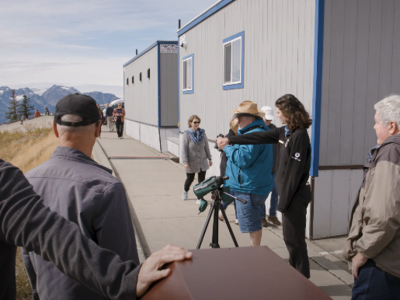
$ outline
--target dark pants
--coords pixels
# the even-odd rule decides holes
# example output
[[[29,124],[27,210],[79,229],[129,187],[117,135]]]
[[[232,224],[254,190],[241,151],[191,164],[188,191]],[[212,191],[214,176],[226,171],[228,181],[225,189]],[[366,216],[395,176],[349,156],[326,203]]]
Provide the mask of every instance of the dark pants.
[[[306,219],[306,212],[308,204],[310,200],[306,198],[298,197],[295,195],[288,208],[282,215],[283,237],[290,256],[289,257],[289,263],[307,278],[310,278],[310,270],[308,257],[307,246],[305,239]]]
[[[375,299],[384,300],[400,300],[400,278],[392,275],[388,273],[377,267],[374,261],[368,258],[368,261],[359,269],[358,278],[354,280],[354,285],[352,291],[352,300],[371,300]]]
[[[191,185],[194,180],[195,174],[196,173],[186,173],[187,177],[184,185],[184,189],[186,192],[189,191]],[[206,171],[202,171],[202,169],[198,174],[198,183],[200,183],[205,180]]]
[[[116,126],[118,137],[119,137],[123,136],[123,132],[124,122],[122,122],[118,120],[116,122]]]

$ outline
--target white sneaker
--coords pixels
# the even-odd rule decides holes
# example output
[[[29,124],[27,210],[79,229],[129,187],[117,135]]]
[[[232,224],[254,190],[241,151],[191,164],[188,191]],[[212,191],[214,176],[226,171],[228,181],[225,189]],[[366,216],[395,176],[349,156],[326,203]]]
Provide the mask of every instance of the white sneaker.
[[[196,202],[196,204],[201,204],[201,200],[199,199],[197,199]]]
[[[182,198],[183,200],[187,200],[188,198],[188,192],[184,191],[183,190]]]

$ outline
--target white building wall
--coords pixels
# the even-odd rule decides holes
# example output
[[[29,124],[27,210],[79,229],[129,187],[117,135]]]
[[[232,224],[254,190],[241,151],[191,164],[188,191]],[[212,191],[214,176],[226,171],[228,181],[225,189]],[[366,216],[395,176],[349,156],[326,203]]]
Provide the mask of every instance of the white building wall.
[[[304,103],[307,110],[311,113],[313,84],[315,0],[282,0],[278,1],[268,0],[236,0],[185,33],[187,48],[180,48],[179,60],[180,64],[180,115],[181,131],[186,129],[187,120],[191,114],[198,114],[202,120],[201,127],[205,129],[210,140],[214,140],[217,134],[228,132],[231,113],[243,100],[251,100],[257,102],[259,106],[268,105],[274,107],[275,100],[286,93],[293,93]],[[244,88],[232,90],[223,90],[223,40],[244,30]],[[182,94],[182,58],[194,53],[194,94]]]
[[[153,48],[128,65],[124,67],[124,92],[125,100],[126,118],[129,120],[158,126],[158,51],[158,47],[156,44]],[[147,71],[150,67],[150,79],[147,78]],[[142,74],[142,81],[139,80],[140,71]],[[128,77],[129,83],[127,86],[126,80]],[[134,76],[134,83],[132,83],[132,76]]]

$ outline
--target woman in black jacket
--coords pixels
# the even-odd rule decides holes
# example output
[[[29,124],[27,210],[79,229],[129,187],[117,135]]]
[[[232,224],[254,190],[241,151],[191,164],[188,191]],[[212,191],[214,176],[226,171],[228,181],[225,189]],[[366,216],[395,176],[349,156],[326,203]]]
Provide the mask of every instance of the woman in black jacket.
[[[254,133],[226,138],[218,138],[218,147],[222,149],[228,144],[256,144],[279,143],[280,147],[279,156],[279,160],[276,173],[276,181],[279,198],[278,209],[282,213],[283,231],[284,240],[290,255],[289,261],[291,265],[309,279],[310,273],[306,242],[305,241],[306,215],[307,207],[311,199],[311,192],[308,182],[311,157],[311,152],[310,141],[307,130],[311,124],[311,120],[302,103],[294,96],[290,94],[286,94],[278,99],[275,104],[276,106],[277,116],[285,126],[269,131]]]

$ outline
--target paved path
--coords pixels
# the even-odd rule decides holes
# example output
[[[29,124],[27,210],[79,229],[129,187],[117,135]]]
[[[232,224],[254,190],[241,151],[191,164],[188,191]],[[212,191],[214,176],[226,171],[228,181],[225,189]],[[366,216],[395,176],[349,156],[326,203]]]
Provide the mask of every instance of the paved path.
[[[103,125],[103,132],[93,152],[93,156],[98,162],[113,168],[118,178],[123,182],[129,198],[132,218],[141,243],[141,248],[145,257],[162,248],[167,244],[171,243],[182,246],[188,249],[194,249],[197,243],[206,218],[207,212],[198,215],[198,207],[195,203],[196,199],[192,191],[189,192],[189,198],[186,202],[181,199],[185,174],[182,166],[167,159],[161,158],[166,154],[162,154],[131,138],[118,139],[115,132],[109,132]],[[335,300],[350,299],[352,279],[350,274],[345,268],[345,264],[326,249],[321,248],[325,243],[316,244],[308,241],[308,247],[311,269],[311,276],[310,280]],[[269,227],[263,229],[262,245],[266,245],[284,259],[288,260],[288,254],[283,240],[281,227]],[[234,214],[233,205],[227,208],[227,214],[240,247],[250,246],[249,235],[240,233],[238,226],[234,225]],[[224,223],[220,222],[219,242],[221,247],[230,247],[234,246],[227,229]],[[211,222],[201,248],[208,248],[211,241]],[[211,196],[204,197],[209,200]]]

